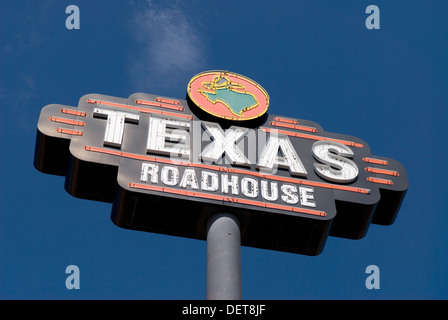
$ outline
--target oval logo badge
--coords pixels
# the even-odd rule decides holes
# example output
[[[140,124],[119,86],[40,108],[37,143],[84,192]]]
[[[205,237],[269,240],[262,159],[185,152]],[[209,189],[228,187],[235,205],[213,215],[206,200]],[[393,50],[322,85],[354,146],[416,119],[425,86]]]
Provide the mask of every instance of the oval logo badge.
[[[256,82],[244,76],[234,73],[226,71],[207,71],[198,74],[192,78],[188,85],[187,91],[189,97],[195,105],[211,115],[221,118],[241,121],[255,119],[265,114],[269,105],[269,96],[265,90]]]

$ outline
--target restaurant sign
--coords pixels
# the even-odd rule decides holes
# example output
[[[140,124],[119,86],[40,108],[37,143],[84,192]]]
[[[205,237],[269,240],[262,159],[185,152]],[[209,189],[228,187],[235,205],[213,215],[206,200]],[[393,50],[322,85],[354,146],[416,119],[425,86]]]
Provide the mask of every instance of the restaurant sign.
[[[357,137],[327,132],[318,124],[312,121],[269,114],[270,97],[258,83],[244,76],[226,71],[207,71],[193,77],[187,87],[186,100],[143,93],[133,94],[127,99],[97,94],[84,95],[79,101],[78,107],[50,103],[42,109],[38,123],[34,165],[41,172],[65,176],[65,189],[75,197],[112,203],[112,221],[119,227],[205,240],[207,221],[215,213],[222,212],[234,214],[240,222],[241,245],[317,256],[322,250],[328,235],[354,239],[363,238],[370,223],[388,225],[393,223],[409,184],[404,167],[394,159],[371,155],[368,144]]]

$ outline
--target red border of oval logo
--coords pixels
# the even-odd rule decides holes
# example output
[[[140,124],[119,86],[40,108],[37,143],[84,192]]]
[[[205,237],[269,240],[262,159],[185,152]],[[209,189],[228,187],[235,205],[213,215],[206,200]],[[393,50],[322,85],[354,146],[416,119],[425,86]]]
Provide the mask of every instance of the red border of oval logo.
[[[226,71],[205,71],[194,76],[190,81],[187,88],[188,95],[195,105],[206,112],[216,117],[231,120],[243,121],[257,118],[265,114],[269,106],[269,96],[264,88],[254,81],[244,76],[234,73]]]

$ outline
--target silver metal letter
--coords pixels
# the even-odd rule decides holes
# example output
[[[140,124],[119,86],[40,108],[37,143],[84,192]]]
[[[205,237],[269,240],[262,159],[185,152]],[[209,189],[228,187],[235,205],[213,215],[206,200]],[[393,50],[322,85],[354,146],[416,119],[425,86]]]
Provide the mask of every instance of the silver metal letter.
[[[202,171],[201,178],[201,189],[207,191],[217,191],[218,187],[218,174],[213,172],[207,171]]]
[[[149,181],[148,180],[148,176],[150,176],[150,182],[153,183],[158,183],[158,174],[159,166],[158,164],[148,163],[142,163],[141,176],[140,181],[145,182]]]
[[[107,121],[105,134],[103,142],[105,146],[110,146],[120,148],[122,143],[124,133],[125,121],[127,120],[131,122],[138,123],[140,114],[136,113],[117,111],[112,109],[100,107],[95,107],[93,113],[95,117],[106,118]]]
[[[357,177],[359,173],[358,166],[351,160],[347,158],[353,158],[354,154],[353,151],[347,146],[338,142],[321,140],[314,143],[312,147],[313,157],[321,163],[314,163],[314,170],[321,178],[338,183],[346,183],[354,181]]]
[[[264,199],[270,201],[276,201],[278,198],[278,189],[277,182],[273,181],[272,180],[270,184],[271,188],[271,192],[269,195],[268,188],[268,181],[266,180],[261,180],[261,194]]]
[[[195,171],[194,170],[194,169],[189,168],[185,169],[185,170],[181,180],[179,186],[185,188],[189,185],[190,185],[192,189],[198,189],[198,183]]]
[[[273,174],[277,168],[289,169],[291,175],[306,177],[307,176],[307,172],[302,162],[296,152],[287,135],[281,134],[271,134],[260,156],[257,164],[257,168],[262,170],[267,169]],[[280,150],[282,155],[278,155]]]
[[[230,186],[231,188],[231,192],[233,195],[237,195],[239,194],[238,177],[239,176],[233,175],[231,177],[231,181],[229,181],[229,178],[227,174],[222,174],[221,177],[221,191],[226,194],[229,193],[228,187]]]
[[[164,166],[161,171],[161,180],[165,185],[174,186],[179,182],[179,172],[176,166]]]
[[[301,205],[311,207],[316,207],[316,203],[312,200],[314,200],[314,193],[313,195],[314,190],[313,188],[307,187],[301,187],[303,186],[299,187],[300,201]]]
[[[151,116],[149,122],[149,127],[147,145],[147,152],[150,153],[169,155],[176,157],[189,157],[190,155],[189,131],[190,127],[190,122],[177,119],[168,119],[155,116]]]
[[[285,194],[281,195],[281,199],[285,202],[290,204],[294,204],[298,203],[299,199],[298,195],[297,194],[297,188],[295,185],[283,184],[281,187],[281,191]]]
[[[256,198],[258,195],[258,182],[256,179],[249,177],[244,177],[241,181],[241,189],[243,194],[248,197],[252,198]]]
[[[218,123],[203,122],[203,126],[213,139],[213,141],[205,147],[200,156],[205,161],[211,163],[218,163],[224,153],[232,165],[247,165],[251,163],[237,146],[236,143],[245,136],[249,129],[232,126],[224,132]]]

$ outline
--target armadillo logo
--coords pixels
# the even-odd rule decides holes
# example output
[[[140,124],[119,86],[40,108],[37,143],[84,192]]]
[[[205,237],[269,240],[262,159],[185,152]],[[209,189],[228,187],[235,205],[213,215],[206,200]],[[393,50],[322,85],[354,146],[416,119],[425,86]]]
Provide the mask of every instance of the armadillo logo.
[[[266,113],[269,106],[269,97],[266,91],[258,84],[254,81],[244,76],[226,71],[207,71],[199,74],[192,78],[188,86],[188,94],[190,99],[200,108],[204,111],[214,116],[225,119],[241,121],[254,119],[260,117]]]

